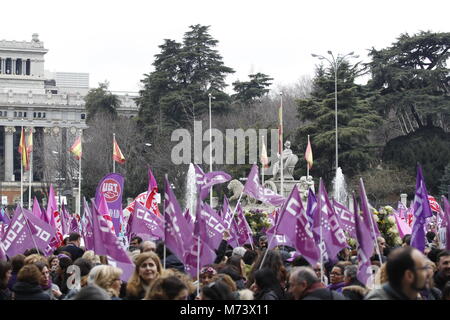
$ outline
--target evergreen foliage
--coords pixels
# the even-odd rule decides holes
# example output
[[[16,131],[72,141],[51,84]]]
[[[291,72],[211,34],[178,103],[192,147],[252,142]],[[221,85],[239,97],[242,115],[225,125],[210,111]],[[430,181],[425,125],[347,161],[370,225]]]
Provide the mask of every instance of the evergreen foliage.
[[[249,75],[250,81],[245,81],[243,82],[237,81],[233,83],[232,82],[233,88],[236,93],[232,96],[233,100],[241,103],[245,105],[249,105],[257,101],[260,101],[261,97],[262,97],[269,92],[268,88],[272,83],[273,78],[271,78],[267,75],[262,73],[258,73]]]
[[[85,107],[87,111],[87,122],[91,121],[97,113],[105,113],[110,115],[114,118],[117,117],[117,108],[120,107],[120,102],[119,98],[108,90],[109,83],[106,81],[103,83],[99,83],[99,87],[89,91],[85,98]]]

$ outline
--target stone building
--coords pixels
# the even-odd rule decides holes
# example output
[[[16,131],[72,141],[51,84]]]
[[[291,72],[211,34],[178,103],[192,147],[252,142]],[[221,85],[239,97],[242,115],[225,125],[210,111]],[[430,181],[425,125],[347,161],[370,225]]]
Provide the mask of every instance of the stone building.
[[[2,205],[11,205],[20,201],[21,164],[18,149],[22,125],[28,134],[33,130],[33,141],[31,186],[33,193],[45,190],[52,183],[59,194],[71,198],[77,195],[78,177],[78,167],[67,151],[81,131],[87,128],[84,97],[89,90],[89,73],[48,72],[44,70],[44,56],[48,51],[37,34],[33,34],[31,42],[0,40],[0,190]],[[138,113],[131,93],[118,94],[122,104],[117,113],[131,117]],[[30,184],[30,173],[26,170],[23,174],[24,185],[23,190],[24,206],[28,206],[28,188]]]

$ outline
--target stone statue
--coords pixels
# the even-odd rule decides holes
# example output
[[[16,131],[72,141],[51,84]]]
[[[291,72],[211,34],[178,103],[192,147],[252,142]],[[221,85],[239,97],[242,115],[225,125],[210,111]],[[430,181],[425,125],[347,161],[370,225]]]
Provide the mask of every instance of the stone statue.
[[[281,167],[280,158],[283,162],[283,180],[294,180],[293,174],[295,165],[298,161],[298,157],[294,154],[290,148],[291,144],[289,140],[284,144],[285,148],[281,154],[278,158],[279,160],[274,164],[273,169],[273,180],[281,180]]]
[[[309,189],[311,188],[313,192],[315,191],[313,177],[312,179],[312,176],[305,177],[307,176],[302,176],[299,181],[298,186],[299,191],[302,198],[302,200],[306,201],[308,197]]]
[[[235,179],[231,180],[227,187],[227,189],[232,191],[234,193],[233,194],[229,199],[230,204],[234,202],[235,203],[237,202],[244,188],[244,186],[239,180]],[[243,202],[249,204],[255,204],[256,200],[252,198],[245,194],[242,194],[241,203]]]

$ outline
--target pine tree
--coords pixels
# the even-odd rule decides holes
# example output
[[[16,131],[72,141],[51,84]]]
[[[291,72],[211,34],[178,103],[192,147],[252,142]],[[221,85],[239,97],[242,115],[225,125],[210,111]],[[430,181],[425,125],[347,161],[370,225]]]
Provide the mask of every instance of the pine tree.
[[[250,81],[246,81],[242,82],[238,81],[232,83],[235,92],[238,92],[232,96],[233,100],[237,101],[243,104],[248,106],[255,102],[260,100],[263,96],[269,92],[268,87],[272,84],[270,81],[274,80],[267,75],[262,73],[258,73],[249,75]]]

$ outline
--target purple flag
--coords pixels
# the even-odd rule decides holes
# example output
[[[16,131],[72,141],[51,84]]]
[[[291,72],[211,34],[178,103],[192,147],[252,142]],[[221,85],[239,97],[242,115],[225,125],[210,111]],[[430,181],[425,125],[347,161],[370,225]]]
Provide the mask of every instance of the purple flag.
[[[340,251],[347,246],[346,237],[342,228],[340,227],[338,218],[330,202],[323,182],[320,180],[319,192],[317,202],[317,212],[314,217],[313,231],[320,237],[315,241],[318,243],[322,253],[321,254],[325,255],[325,251],[329,259],[334,260]]]
[[[223,205],[222,212],[223,223],[225,227],[229,232],[231,237],[228,241],[228,244],[233,247],[237,247],[238,245],[237,237],[234,225],[234,217],[233,212],[229,204],[228,198],[224,195],[224,201]]]
[[[92,217],[94,240],[94,250],[96,254],[110,256],[115,260],[120,262],[127,263],[131,264],[132,263],[129,257],[121,245],[119,240],[116,235],[111,229],[108,223],[104,217],[105,212],[99,212],[94,202],[92,202]],[[102,200],[100,198],[100,203]]]
[[[297,220],[297,216],[304,210],[299,192],[297,186],[294,186],[289,196],[285,202],[279,214],[280,214],[279,218],[274,230],[274,234],[283,234],[287,236],[292,243],[294,243],[297,236],[296,230]]]
[[[442,198],[444,205],[444,209],[443,213],[446,221],[445,225],[446,231],[445,235],[446,243],[446,250],[450,250],[450,205],[446,197],[442,196]]]
[[[151,240],[164,239],[164,221],[159,217],[145,208],[144,206],[137,202],[136,204],[134,213],[132,213],[133,217],[130,232],[137,235],[141,236],[147,240]]]
[[[94,237],[92,225],[92,215],[91,213],[88,205],[85,198],[83,198],[83,202],[84,212],[82,219],[82,234],[84,241],[86,250],[94,250]]]
[[[149,182],[148,187],[148,193],[149,195],[154,188],[158,189],[156,179],[155,179],[151,169],[149,167],[148,172],[148,178]]]
[[[61,210],[61,219],[63,231],[64,234],[68,234],[70,233],[70,229],[69,224],[70,216],[63,202]]]
[[[216,255],[214,251],[207,245],[203,241],[198,241],[198,236],[194,235],[191,247],[185,252],[181,260],[183,261],[185,267],[185,271],[194,278],[197,277],[197,265],[199,262],[200,268],[206,265],[211,264],[214,262]],[[198,263],[198,255],[199,249],[198,245],[200,245],[200,260]]]
[[[407,214],[408,208],[404,206],[402,202],[400,200],[398,203],[397,211],[399,215],[402,219],[406,220],[407,216]]]
[[[40,206],[36,197],[34,197],[32,212],[36,217],[48,223],[48,222],[44,220]]]
[[[394,212],[394,216],[399,234],[399,235],[402,239],[406,234],[411,234],[411,227],[406,223],[404,219],[402,219],[399,215]]]
[[[270,228],[269,228],[266,233],[267,236],[269,240],[268,247],[269,251],[270,250],[278,246],[286,246],[295,247],[294,243],[285,235],[280,232],[275,233],[275,226]]]
[[[73,214],[71,218],[70,217],[69,228],[69,233],[75,232],[80,233],[80,225],[79,223],[80,219],[78,214]]]
[[[252,231],[247,222],[242,208],[240,204],[239,204],[236,209],[237,214],[235,224],[236,224],[235,228],[237,237],[237,240],[240,246],[247,243],[253,243],[252,235]]]
[[[316,244],[314,238],[311,227],[312,227],[308,220],[308,216],[303,208],[297,216],[296,232],[295,247],[313,267],[320,259],[320,249]]]
[[[226,173],[221,171],[217,171],[209,172],[205,174],[201,168],[196,164],[194,164],[196,179],[198,194],[200,195],[200,199],[203,200],[207,197],[209,193],[211,188],[215,185],[220,183],[224,183],[231,180],[231,176]]]
[[[354,213],[350,212],[350,210],[346,207],[335,200],[333,198],[333,203],[335,211],[339,219],[339,222],[342,228],[348,233],[351,238],[356,238],[355,222],[354,217]]]
[[[226,229],[223,223],[222,219],[216,211],[211,208],[207,203],[203,203],[199,200],[200,206],[199,204],[201,217],[205,224],[205,233],[200,232],[201,241],[206,243],[212,250],[216,250],[221,242],[223,237],[223,233]],[[196,220],[196,226],[202,224],[200,220]],[[195,235],[200,233],[197,233],[194,231]]]
[[[262,202],[270,204],[274,206],[280,206],[284,203],[285,199],[284,197],[275,193],[271,190],[264,187],[260,185],[259,178],[259,172],[258,165],[254,164],[247,179],[246,183],[242,192]]]
[[[425,223],[427,218],[432,217],[432,213],[428,199],[428,195],[424,179],[423,178],[422,169],[420,165],[418,165],[417,172],[416,184],[415,199],[414,197],[413,212],[415,218],[412,229],[411,238],[411,246],[416,248],[422,252],[424,252],[425,246]]]
[[[182,260],[185,252],[191,250],[192,246],[192,241],[193,227],[187,223],[186,219],[184,218],[178,202],[170,186],[167,176],[165,179],[165,193],[164,206],[165,212],[164,216],[165,220],[165,244],[173,253],[177,257]]]
[[[356,237],[358,244],[357,249],[358,263],[358,267],[357,278],[360,282],[369,287],[373,284],[373,277],[371,263],[370,259],[373,253],[374,248],[373,244],[373,240],[370,235],[372,234],[371,229],[370,222],[366,218],[365,221],[359,213],[358,204],[354,194],[353,195],[354,211],[355,229]]]
[[[311,189],[309,189],[307,203],[306,214],[309,222],[312,227],[313,225],[314,218],[313,218],[317,211],[317,201],[316,197],[314,193]]]
[[[96,191],[95,202],[97,209],[100,205],[100,201],[103,195],[104,199],[105,198],[109,212],[109,216],[111,217],[114,228],[116,235],[119,235],[121,228],[121,220],[123,219],[122,200],[123,188],[124,182],[124,178],[121,174],[115,173],[111,173],[103,177],[98,184]]]
[[[186,209],[183,215],[189,225],[194,226],[195,220],[190,213],[189,209]]]
[[[10,218],[9,218],[7,213],[5,212],[4,208],[1,208],[0,213],[0,221],[2,221],[6,224],[9,225],[10,223]]]
[[[370,225],[371,236],[375,245],[377,237],[380,236],[380,232],[378,228],[378,224],[376,222],[373,217],[373,215],[370,211],[367,197],[364,185],[362,178],[360,178],[360,189],[361,207],[364,221],[369,227]]]

